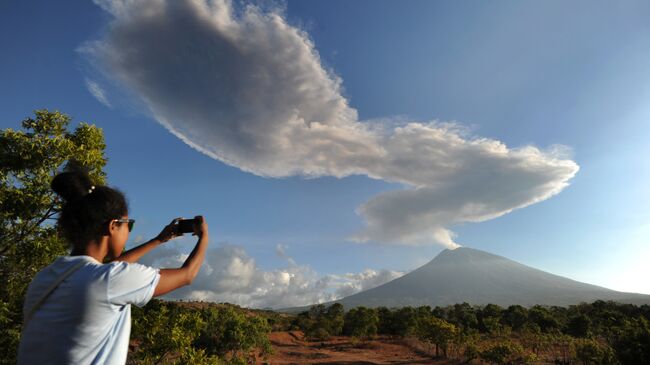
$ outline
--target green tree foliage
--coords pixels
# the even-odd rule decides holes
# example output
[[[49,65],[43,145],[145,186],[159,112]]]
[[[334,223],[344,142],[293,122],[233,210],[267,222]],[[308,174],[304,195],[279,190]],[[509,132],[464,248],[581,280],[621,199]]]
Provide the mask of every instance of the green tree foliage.
[[[339,303],[335,303],[328,307],[326,314],[327,322],[327,329],[330,334],[337,336],[342,334],[344,323],[344,314],[345,314],[343,305]]]
[[[298,328],[302,329],[309,340],[327,340],[332,336],[336,336],[342,333],[344,321],[344,308],[340,303],[336,303],[327,307],[322,304],[312,306],[309,310],[299,314],[295,322]]]
[[[502,323],[517,331],[522,329],[526,323],[528,319],[528,314],[526,309],[520,305],[512,305],[505,310],[502,315]]]
[[[617,363],[613,349],[607,345],[594,339],[578,339],[572,344],[576,355],[576,359],[584,365],[611,365]]]
[[[457,336],[458,332],[457,328],[452,324],[443,320],[430,315],[431,316],[421,318],[418,325],[418,338],[424,341],[435,345],[436,349],[436,356],[440,356],[440,349],[444,357],[447,357],[447,351],[449,342],[453,340]]]
[[[469,331],[471,329],[478,329],[478,320],[475,309],[467,303],[463,303],[461,304],[455,304],[448,318],[450,322],[455,324],[461,328],[465,331]]]
[[[561,327],[558,320],[553,314],[550,309],[542,306],[536,305],[531,308],[528,312],[528,316],[529,322],[536,325],[544,332],[549,332],[557,330]]]
[[[417,331],[418,319],[418,313],[414,308],[410,307],[403,307],[398,309],[394,312],[393,319],[392,334],[404,337],[416,335]]]
[[[50,189],[49,182],[67,160],[75,160],[88,169],[91,177],[98,184],[104,183],[105,175],[103,171],[106,161],[104,154],[105,146],[102,129],[81,122],[73,131],[68,131],[71,118],[65,114],[38,109],[33,116],[22,121],[22,130],[6,129],[0,131],[0,321],[0,363],[15,363],[16,352],[22,323],[22,304],[26,289],[35,274],[55,258],[66,253],[66,244],[57,234],[53,221],[61,207],[61,203]]]
[[[254,358],[252,352],[259,349],[264,357],[271,353],[272,349],[268,337],[270,327],[265,318],[259,315],[253,315],[236,309],[232,306],[228,305],[219,308],[209,307],[200,312],[205,323],[195,343],[198,348],[205,349],[207,354],[217,356],[226,360],[230,363],[250,363]]]
[[[378,323],[379,319],[376,310],[361,306],[352,309],[345,314],[344,321],[343,333],[349,336],[365,339],[367,339],[377,334]]]
[[[629,319],[624,321],[623,325],[613,331],[615,334],[611,340],[612,346],[615,349],[617,357],[622,364],[650,364],[650,325],[647,317],[639,317],[634,319]]]
[[[211,306],[201,309],[187,307],[177,303],[152,300],[145,308],[134,310],[132,338],[138,345],[129,357],[129,364],[215,364],[219,363],[236,364],[248,364],[254,362],[257,351],[264,357],[270,354],[272,350],[268,337],[271,328],[263,316],[242,310],[230,305]]]
[[[479,325],[479,329],[484,332],[495,334],[501,330],[501,318],[503,310],[500,306],[493,304],[489,304],[484,307],[478,312]]]
[[[330,326],[326,316],[327,308],[322,304],[312,306],[308,312],[308,324],[309,325],[305,326],[304,332],[308,339],[313,340],[325,340],[329,339],[332,334],[330,331]]]
[[[129,363],[146,365],[161,364],[218,364],[220,359],[215,356],[209,356],[203,348],[197,348],[192,346],[206,326],[206,322],[198,311],[184,310],[172,304],[166,304],[155,299],[142,310],[134,312],[132,337],[138,342],[137,349],[129,357]]]
[[[537,360],[535,355],[530,353],[526,352],[524,348],[519,344],[508,341],[503,341],[503,342],[493,345],[480,352],[480,358],[488,363],[501,365],[512,364],[532,364]]]
[[[591,332],[591,320],[586,314],[580,314],[572,317],[569,321],[567,325],[566,332],[574,337],[578,337],[585,338],[590,336]]]
[[[407,306],[392,311],[384,307],[379,308],[376,310],[379,322],[378,327],[378,333],[403,337],[418,336],[418,327],[421,320],[431,317],[433,314],[433,310],[428,306],[423,306],[415,308]]]

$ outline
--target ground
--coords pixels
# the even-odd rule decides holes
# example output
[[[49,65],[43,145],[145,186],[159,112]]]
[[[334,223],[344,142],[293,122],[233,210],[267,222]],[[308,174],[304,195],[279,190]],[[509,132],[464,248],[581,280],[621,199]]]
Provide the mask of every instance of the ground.
[[[334,337],[327,341],[310,342],[305,340],[301,331],[291,331],[287,332],[272,332],[269,337],[275,353],[265,361],[261,359],[261,363],[286,365],[293,364],[385,365],[390,364],[430,364],[445,365],[457,364],[450,360],[434,359],[432,355],[418,345],[407,340],[381,336],[369,341],[356,341],[348,337]]]

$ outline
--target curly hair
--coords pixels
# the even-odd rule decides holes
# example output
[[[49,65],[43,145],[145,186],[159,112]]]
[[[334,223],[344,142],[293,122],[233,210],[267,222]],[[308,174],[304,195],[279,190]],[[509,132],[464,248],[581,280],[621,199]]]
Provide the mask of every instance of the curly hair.
[[[55,176],[51,183],[51,189],[65,201],[58,219],[58,229],[66,239],[73,251],[77,250],[84,251],[89,242],[99,239],[106,231],[106,224],[113,219],[118,219],[128,214],[128,205],[124,194],[118,190],[107,186],[95,186],[91,180],[86,170],[76,163],[70,161],[62,173]]]

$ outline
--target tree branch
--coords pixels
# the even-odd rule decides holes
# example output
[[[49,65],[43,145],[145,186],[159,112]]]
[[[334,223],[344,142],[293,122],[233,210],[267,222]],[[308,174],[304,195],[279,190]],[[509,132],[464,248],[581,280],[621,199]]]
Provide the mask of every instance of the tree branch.
[[[38,227],[44,222],[49,219],[57,213],[54,209],[55,205],[53,203],[40,219],[31,226],[21,231],[18,235],[14,241],[9,234],[6,238],[3,236],[1,241],[5,244],[0,247],[0,256],[5,255],[9,250],[11,242],[19,242],[21,241],[30,234]]]

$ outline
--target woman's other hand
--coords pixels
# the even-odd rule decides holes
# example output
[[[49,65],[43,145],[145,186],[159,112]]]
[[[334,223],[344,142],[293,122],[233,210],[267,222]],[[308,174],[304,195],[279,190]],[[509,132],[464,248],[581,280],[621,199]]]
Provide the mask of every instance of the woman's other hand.
[[[193,226],[194,230],[193,236],[194,235],[200,237],[207,236],[208,234],[208,226],[206,221],[203,216],[195,216],[195,222]]]
[[[179,236],[176,231],[176,225],[178,221],[182,219],[183,218],[176,218],[171,221],[172,222],[163,228],[163,229],[156,238],[158,240],[162,243],[166,242],[175,237]]]

